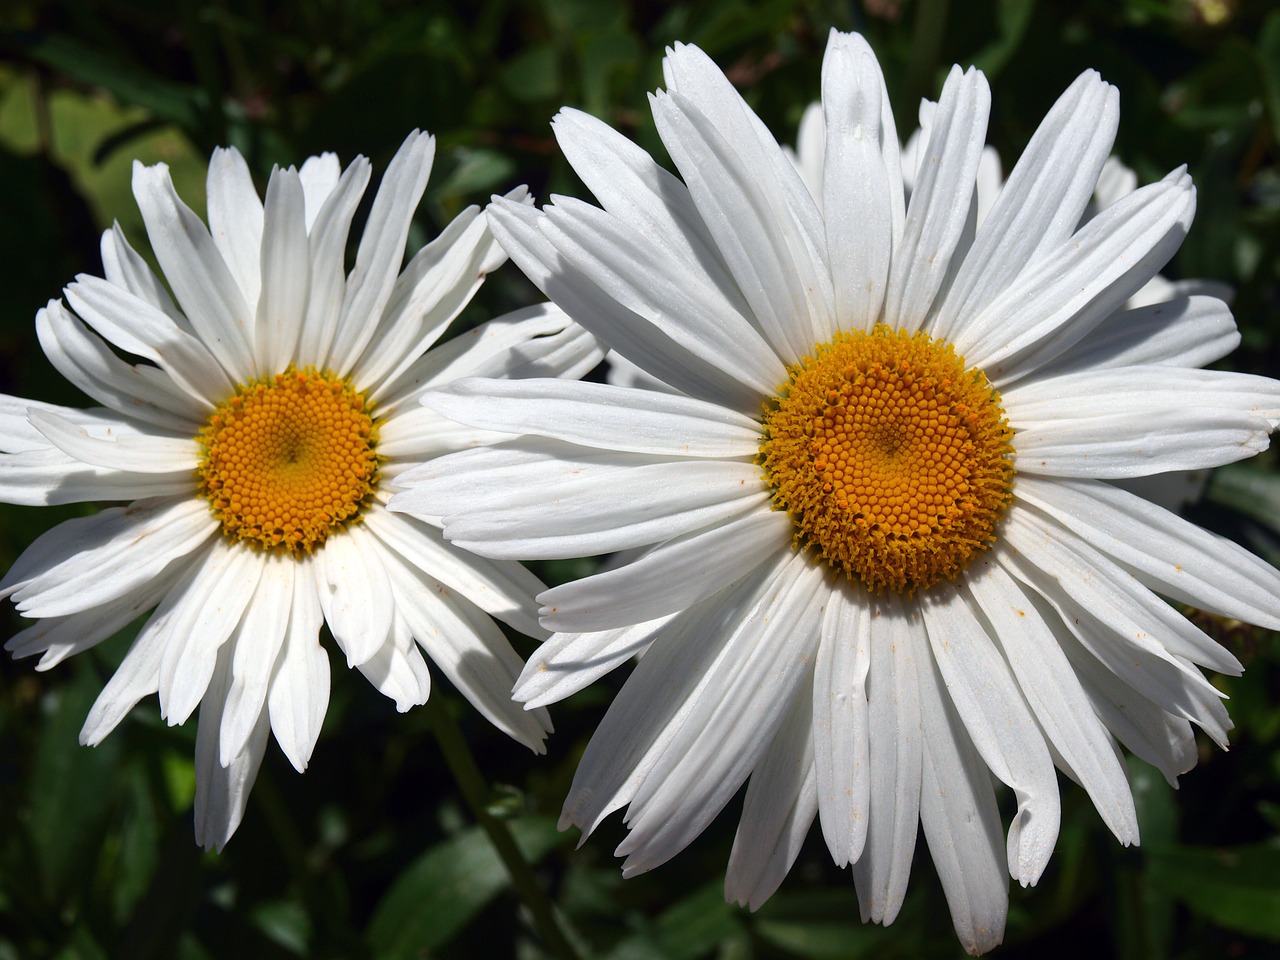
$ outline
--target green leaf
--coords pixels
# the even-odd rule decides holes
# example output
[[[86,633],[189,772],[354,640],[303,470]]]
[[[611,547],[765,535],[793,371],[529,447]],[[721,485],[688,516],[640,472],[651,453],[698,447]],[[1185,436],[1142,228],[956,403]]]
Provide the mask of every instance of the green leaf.
[[[378,906],[368,929],[368,939],[378,958],[417,958],[445,943],[511,882],[509,874],[481,828],[473,827],[433,847],[400,874]],[[554,820],[547,817],[528,817],[508,822],[521,853],[533,864],[570,837],[557,831]]]
[[[1179,847],[1154,851],[1149,854],[1149,882],[1181,901],[1191,910],[1230,930],[1280,942],[1280,845],[1258,844],[1229,848]]]
[[[122,102],[139,106],[156,116],[192,132],[200,127],[206,99],[198,89],[178,84],[143,70],[126,61],[116,59],[97,48],[68,37],[55,34],[32,34],[15,43],[7,44],[33,60],[90,86],[101,86]]]

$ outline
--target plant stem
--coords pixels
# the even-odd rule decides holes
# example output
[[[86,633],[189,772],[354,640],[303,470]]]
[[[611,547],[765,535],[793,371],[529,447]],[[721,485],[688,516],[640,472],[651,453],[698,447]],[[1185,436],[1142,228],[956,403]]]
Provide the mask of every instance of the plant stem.
[[[446,762],[468,806],[506,867],[518,896],[530,913],[534,927],[547,949],[562,960],[579,960],[578,954],[568,940],[557,918],[551,901],[540,885],[531,866],[520,851],[506,823],[493,816],[487,809],[488,789],[474,758],[442,698],[437,694],[431,697],[425,706],[425,713]]]

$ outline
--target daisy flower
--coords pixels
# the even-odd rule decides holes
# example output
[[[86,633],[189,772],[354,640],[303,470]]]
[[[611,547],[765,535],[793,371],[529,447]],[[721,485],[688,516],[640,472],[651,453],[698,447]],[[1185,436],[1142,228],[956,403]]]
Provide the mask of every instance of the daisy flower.
[[[274,170],[262,201],[237,150],[216,150],[208,172],[208,228],[176,195],[166,166],[135,164],[133,187],[166,288],[115,226],[101,240],[105,277],[81,275],[35,318],[43,350],[63,375],[102,406],[83,410],[0,396],[0,499],[19,504],[126,501],[54,527],[22,553],[0,585],[33,624],[5,644],[17,658],[40,654],[40,671],[92,647],[155,607],[83,724],[81,743],[98,744],[145,695],[158,692],[162,716],[180,725],[198,708],[195,830],[198,843],[220,849],[236,830],[271,733],[296,769],[306,768],[327,709],[330,661],[318,638],[325,623],[348,661],[402,711],[429,698],[430,678],[421,650],[496,727],[538,752],[550,726],[546,712],[514,708],[508,693],[522,663],[491,616],[525,632],[539,631],[530,598],[542,585],[519,564],[479,558],[446,543],[437,527],[385,510],[391,484],[406,465],[490,440],[492,435],[445,421],[417,402],[422,391],[461,376],[581,376],[601,355],[592,338],[550,304],[501,317],[429,350],[505,255],[492,239],[482,210],[469,207],[401,270],[410,223],[432,169],[434,138],[415,131],[397,152],[378,189],[349,275],[344,260],[352,218],[370,180],[370,163],[359,157],[343,171],[332,153],[309,159],[300,169]]]
[[[1139,841],[1120,743],[1173,779],[1196,763],[1193,724],[1225,746],[1230,719],[1199,666],[1236,674],[1240,663],[1159,597],[1280,628],[1280,574],[1246,552],[1107,481],[1236,461],[1264,449],[1280,415],[1280,382],[1202,369],[1239,340],[1225,303],[1187,296],[1152,307],[1121,309],[1175,251],[1192,220],[1195,192],[1183,169],[1116,202],[1078,229],[1119,122],[1116,90],[1088,71],[1053,106],[979,227],[974,197],[991,99],[982,73],[955,68],[945,82],[907,203],[898,138],[877,60],[862,37],[833,32],[822,64],[823,157],[821,201],[718,68],[697,47],[676,45],[665,60],[666,88],[650,97],[655,123],[680,179],[605,124],[568,109],[553,124],[562,150],[601,206],[562,197],[540,210],[501,200],[489,209],[495,237],[550,299],[671,392],[549,380],[460,380],[422,397],[427,407],[470,426],[520,435],[510,441],[441,458],[405,474],[391,509],[442,517],[446,538],[492,558],[544,558],[640,551],[619,566],[541,593],[542,625],[556,632],[529,662],[514,693],[532,709],[553,702],[643,652],[588,746],[561,817],[589,833],[610,813],[627,806],[624,876],[656,868],[689,844],[746,782],[745,800],[726,878],[726,896],[756,908],[780,885],[816,816],[835,863],[850,866],[864,919],[888,924],[899,912],[921,826],[963,946],[979,954],[1002,940],[1009,878],[1033,885],[1049,863],[1061,819],[1056,767],[1080,784],[1121,843]],[[1004,829],[992,777],[1011,787],[1017,809]]]

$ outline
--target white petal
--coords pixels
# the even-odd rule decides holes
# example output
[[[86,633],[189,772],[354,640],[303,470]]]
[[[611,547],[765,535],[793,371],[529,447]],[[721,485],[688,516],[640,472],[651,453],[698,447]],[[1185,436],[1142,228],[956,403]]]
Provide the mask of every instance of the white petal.
[[[1091,370],[1152,364],[1189,368],[1204,367],[1232,352],[1240,342],[1240,335],[1227,304],[1215,297],[1191,296],[1117,312],[1089,336],[1055,358],[1052,365],[1054,375]]]
[[[864,590],[851,584],[839,584],[829,592],[815,668],[812,725],[818,807],[823,834],[836,866],[843,867],[860,859],[866,841],[870,792],[870,754],[867,681],[871,664],[872,626],[872,605]]]
[[[944,87],[922,154],[920,172],[912,193],[901,238],[893,252],[893,262],[888,281],[883,321],[892,327],[913,331],[920,329],[948,275],[952,258],[971,219],[970,202],[984,145],[991,94],[983,74],[972,68],[966,73],[954,66]]]
[[[346,656],[349,667],[355,667],[376,654],[391,632],[394,606],[391,587],[383,561],[384,550],[376,539],[358,523],[331,537],[314,556],[313,568],[320,605],[333,636]]]
[[[983,223],[932,326],[931,335],[954,341],[964,322],[986,308],[1044,250],[1054,250],[1074,232],[1094,188],[1099,171],[1110,151],[1118,123],[1118,92],[1092,71],[1086,71],[1064,92],[1037,129]]]
[[[435,137],[415,131],[403,143],[384,174],[363,232],[354,267],[347,282],[329,364],[341,376],[350,373],[356,360],[373,338],[377,325],[374,319],[380,317],[389,299],[403,260],[411,219],[425,188],[434,157]]]
[[[1069,477],[1120,478],[1219,465],[1245,458],[1268,447],[1268,436],[1280,414],[1280,383],[1266,378],[1226,372],[1149,367],[1127,367],[1069,374],[1012,387],[1001,394],[1015,437],[1016,465],[1019,472]]]
[[[509,696],[523,661],[491,618],[463,598],[453,595],[432,577],[393,558],[386,563],[392,579],[397,608],[420,645],[434,663],[479,712],[503,732],[538,753],[545,752],[542,742],[552,725],[545,709],[525,710]]]
[[[328,151],[318,156],[309,157],[302,165],[299,172],[304,194],[306,210],[305,227],[309,233],[323,206],[338,184],[341,173],[341,166],[336,154]]]
[[[675,43],[662,63],[671,104],[693,124],[682,136],[664,126],[663,112],[657,105],[663,93],[649,98],[658,130],[717,244],[771,342],[788,363],[800,358],[816,342],[829,339],[834,330],[834,299],[826,263],[822,219],[807,188],[769,131],[713,61],[696,46]],[[766,212],[767,236],[760,238],[791,274],[780,277],[784,285],[773,292],[754,289],[751,284],[764,277],[746,265],[758,253],[757,267],[771,260],[762,248],[753,251],[747,238],[755,213],[747,214],[745,219],[718,220],[717,211],[734,206],[737,181]],[[727,145],[729,152],[706,166],[696,156],[712,143],[714,152]],[[716,173],[721,161],[735,173],[733,184]],[[785,307],[789,299],[791,309],[771,318],[767,312],[774,306]],[[788,357],[783,349],[788,340],[800,351]]]
[[[141,698],[159,690],[161,662],[167,638],[164,631],[146,629],[145,624],[134,640],[124,658],[95,701],[80,732],[79,739],[82,745],[96,746],[119,724]],[[172,582],[161,578],[158,593],[163,594]],[[98,610],[68,618],[68,622],[87,617]],[[104,617],[110,617],[111,613],[103,613]]]
[[[762,508],[725,523],[714,525],[664,542],[628,564],[545,591],[538,596],[543,627],[556,631],[585,632],[617,628],[650,620],[681,610],[745,577],[759,564],[769,562],[790,546],[795,529],[785,513]]]
[[[852,868],[862,919],[889,925],[896,917],[903,903],[918,832],[922,761],[922,736],[917,672],[921,667],[917,651],[923,649],[923,626],[916,612],[906,613],[897,595],[890,593],[876,599],[872,612],[871,660],[868,679],[868,710],[870,757],[870,793],[864,850]]]
[[[979,754],[997,777],[1012,788],[1019,804],[1008,833],[1008,864],[1011,875],[1026,887],[1037,882],[1052,853],[1060,825],[1059,793],[1053,764],[1046,743],[1012,675],[982,623],[961,596],[945,587],[941,596],[935,587],[920,603],[932,651],[953,703]]]
[[[750,311],[682,181],[657,164],[648,153],[602,122],[584,112],[565,107],[552,119],[553,132],[567,159],[603,208],[620,222],[627,223],[671,253],[677,261],[688,264],[695,263],[737,313],[745,315]]]
[[[652,643],[659,630],[673,619],[674,614],[622,628],[584,633],[556,633],[543,643],[528,660],[512,691],[512,698],[533,707],[545,706],[559,701],[582,689],[628,660],[644,653]]]
[[[0,582],[0,596],[11,594],[21,613],[33,617],[66,616],[127,595],[159,576],[171,561],[194,552],[218,526],[203,502],[194,498],[164,499],[105,509],[92,516],[65,521],[36,539],[22,554]]]
[[[5,642],[4,647],[17,660],[38,653],[43,654],[35,669],[39,671],[48,670],[68,657],[91,648],[116,633],[158,602],[171,586],[172,579],[163,576],[142,587],[139,591],[79,613],[60,617],[45,618],[20,631]]]
[[[545,219],[538,224],[568,264],[615,301],[700,358],[720,364],[741,382],[740,391],[760,396],[769,394],[785,376],[785,367],[766,340],[724,295],[705,277],[698,263],[681,259],[632,226],[585,202],[558,196],[544,209]]]
[[[531,437],[496,446],[464,451],[432,460],[398,478],[403,491],[392,498],[391,509],[426,516],[443,515],[446,538],[485,556],[519,559],[596,555],[666,540],[756,510],[769,499],[754,463],[696,460],[657,462],[643,455],[589,450]]]
[[[161,663],[159,686],[161,713],[171,726],[184,723],[206,693],[220,651],[240,620],[256,589],[263,566],[262,558],[248,547],[229,544],[222,538],[215,538],[201,561],[193,565],[166,597],[143,629],[163,633],[167,637]]]
[[[1084,787],[1112,833],[1125,845],[1138,843],[1138,820],[1125,769],[1107,732],[1091,708],[1088,698],[1050,629],[1014,580],[995,563],[970,566],[962,585],[992,624],[991,636],[995,638],[1043,732],[1075,778]]]
[[[470,427],[444,417],[432,410],[423,407],[410,408],[402,412],[397,412],[379,426],[377,449],[378,455],[391,461],[383,464],[381,470],[382,483],[380,493],[394,488],[386,482],[396,475],[396,468],[405,469],[445,454],[513,439],[513,435]]]
[[[321,730],[328,703],[330,690],[330,660],[317,639],[323,618],[314,584],[314,575],[299,568],[294,578],[294,590],[283,648],[275,663],[267,701],[272,732],[283,753],[299,772],[304,772]]]
[[[207,697],[201,706],[195,753],[196,788],[195,805],[195,834],[197,843],[206,849],[221,850],[240,824],[250,792],[265,753],[270,727],[265,709],[259,714],[245,749],[225,767],[219,760],[218,739],[224,708],[224,701],[230,680],[230,653],[224,649],[220,654]]]
[[[466,209],[447,225],[440,235],[420,250],[406,266],[396,281],[373,340],[355,366],[353,376],[369,390],[387,380],[394,382],[438,339],[452,321],[470,301],[488,274],[507,259],[489,233],[487,220],[479,208],[473,206]],[[517,200],[525,194],[522,187],[508,196]]]
[[[688,395],[727,404],[746,413],[759,410],[760,397],[742,389],[742,385],[719,365],[692,350],[620,303],[581,272],[570,265],[542,229],[546,216],[523,205],[495,199],[487,210],[494,236],[529,279],[577,322],[644,369],[662,372],[662,378]]]
[[[918,660],[921,720],[928,735],[924,738],[920,817],[930,852],[943,887],[957,935],[968,953],[975,956],[986,952],[1002,942],[1008,908],[1007,877],[1001,854],[1001,824],[990,773],[970,741],[965,726],[945,692],[945,682],[932,658],[923,649]]]
[[[123,290],[95,277],[82,275],[64,291],[68,302],[83,319],[108,341],[123,350],[151,361],[171,377],[175,384],[210,408],[231,393],[232,384],[213,353],[199,337],[187,333],[164,313]]]
[[[537,377],[562,377],[576,379],[597,365],[604,351],[591,335],[576,324],[555,304],[543,303],[515,311],[479,325],[429,350],[403,373],[389,381],[373,395],[383,410],[407,409],[427,389],[444,385],[464,377],[491,377],[517,379]]]
[[[575,824],[587,835],[610,813],[629,803],[689,716],[693,706],[718,669],[723,669],[725,650],[744,613],[758,606],[759,597],[776,577],[781,563],[762,567],[743,581],[672,618],[656,637],[608,709],[579,762],[560,819],[561,830]]]
[[[159,368],[146,364],[132,365],[125,362],[99,337],[92,333],[58,301],[51,301],[36,314],[36,330],[43,350],[58,372],[87,394],[120,414],[147,422],[161,429],[194,434],[208,412],[206,405],[179,386]]]
[[[1018,496],[1054,517],[1075,535],[1109,555],[1153,589],[1169,597],[1230,619],[1237,619],[1280,630],[1280,572],[1235,543],[1203,529],[1142,498],[1109,484],[1085,480],[1046,480],[1029,476],[1018,480]],[[1241,668],[1234,658],[1214,645],[1203,650],[1179,650],[1193,661],[1230,674]]]
[[[200,448],[194,438],[179,438],[142,434],[121,433],[116,435],[92,436],[84,429],[54,414],[34,409],[29,412],[30,422],[56,447],[67,455],[87,464],[112,469],[147,474],[170,474],[185,471],[194,472],[200,460]]]
[[[428,701],[430,693],[430,672],[422,655],[413,641],[412,631],[404,616],[401,608],[397,606],[390,635],[372,656],[356,666],[362,675],[381,693],[393,701],[398,712],[403,713]]]
[[[1057,532],[1029,509],[1010,510],[1005,519],[1001,562],[1019,579],[1037,591],[1057,609],[1065,625],[1087,650],[1144,696],[1171,713],[1200,725],[1215,741],[1224,746],[1231,723],[1221,703],[1221,696],[1190,663],[1170,653],[1164,646],[1186,628],[1177,614],[1172,612],[1173,623],[1163,622],[1170,609],[1155,598],[1148,598],[1109,583],[1105,570],[1097,570],[1098,556],[1088,556],[1078,543],[1068,550]],[[1158,637],[1148,632],[1154,628],[1161,629]]]
[[[818,797],[811,730],[812,706],[807,687],[802,683],[792,702],[789,712],[749,781],[739,824],[726,870],[725,898],[756,910],[775,892],[794,862],[808,833],[818,806]]]
[[[490,560],[460,549],[447,542],[437,528],[413,519],[380,510],[373,510],[366,515],[365,526],[375,537],[407,563],[457,592],[484,611],[530,636],[544,636],[545,632],[538,625],[533,597],[544,589],[542,582],[520,564]]]
[[[813,657],[818,645],[826,571],[798,551],[782,561],[777,574],[751,607],[740,611],[719,667],[710,671],[708,683],[692,703],[689,715],[633,797],[627,815],[629,834],[614,852],[625,857],[623,877],[646,871],[666,861],[700,834],[756,767],[786,716],[801,685],[811,686]]]
[[[303,188],[298,173],[292,169],[274,170],[267,190],[261,254],[261,296],[258,300],[254,333],[255,373],[260,377],[282,372],[294,358],[310,285],[310,255],[305,223]]]
[[[50,448],[0,456],[0,502],[40,506],[73,502],[183,497],[188,499],[195,489],[192,470],[184,470],[171,474],[137,474],[87,465],[55,449]]]
[[[337,330],[346,287],[345,254],[351,222],[370,178],[370,164],[364,157],[357,157],[343,173],[337,184],[307,227],[311,268],[306,313],[300,332],[296,355],[299,363],[323,368],[329,365],[330,350]],[[306,216],[310,222],[313,213],[309,206]]]
[[[215,148],[211,158],[207,178],[207,204],[210,235],[243,296],[245,302],[251,309],[258,303],[261,281],[259,269],[259,251],[263,249],[263,204],[254,185],[247,164],[237,149],[232,148]]]
[[[294,594],[294,580],[297,563],[292,557],[270,554],[263,558],[261,577],[253,596],[228,643],[232,651],[231,676],[220,727],[219,760],[226,767],[245,749],[263,711],[277,658],[284,641]]]
[[[248,380],[253,368],[250,346],[252,314],[244,295],[205,226],[175,193],[166,164],[147,167],[135,161],[133,175],[133,190],[145,223],[154,253],[178,301],[200,339],[236,383]]]
[[[726,408],[686,397],[596,383],[550,379],[534,379],[518,381],[466,378],[423,395],[421,403],[445,416],[472,426],[512,434],[534,434],[584,446],[662,456],[713,458],[755,458],[759,447],[761,428],[757,421]]]
[[[1047,366],[1062,352],[1080,341],[1161,269],[1182,243],[1195,212],[1195,192],[1185,171],[1179,169],[1160,182],[1141,189],[1084,226],[1058,249],[1027,269],[985,309],[969,320],[955,340],[956,349],[1000,386]]]
[[[775,142],[773,146],[725,137],[725,116],[709,117],[680,92],[660,92],[649,98],[656,126],[690,193],[752,312],[751,318],[784,363],[795,363],[817,342],[828,339],[834,331],[833,292],[823,249],[821,220],[806,188]]]
[[[118,223],[114,223],[111,228],[104,232],[100,244],[105,279],[110,283],[125,290],[164,312],[188,333],[192,332],[189,322],[173,302],[166,288],[147,263],[129,243]]]

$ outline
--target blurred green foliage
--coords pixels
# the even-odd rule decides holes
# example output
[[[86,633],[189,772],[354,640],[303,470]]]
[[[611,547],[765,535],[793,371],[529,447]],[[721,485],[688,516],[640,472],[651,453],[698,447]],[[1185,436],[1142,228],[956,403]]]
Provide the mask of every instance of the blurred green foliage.
[[[412,127],[432,130],[441,148],[414,240],[421,243],[466,205],[525,181],[536,193],[581,192],[549,133],[548,120],[566,103],[595,113],[662,156],[644,96],[660,84],[663,47],[678,40],[698,43],[719,62],[783,142],[792,139],[802,108],[817,95],[821,52],[830,27],[864,31],[881,57],[904,135],[920,97],[934,95],[949,63],[978,64],[995,92],[990,138],[1009,168],[1051,102],[1079,71],[1093,66],[1122,91],[1118,153],[1147,182],[1186,162],[1200,190],[1196,226],[1167,274],[1229,282],[1245,344],[1230,361],[1239,370],[1280,373],[1280,10],[1266,0],[999,0],[947,1],[701,0],[673,4],[616,0],[484,0],[468,5],[421,0],[226,0],[165,4],[116,0],[8,0],[0,15],[0,391],[79,404],[36,347],[32,315],[78,272],[98,272],[97,236],[114,218],[146,249],[129,182],[132,160],[169,162],[181,193],[200,210],[205,161],[214,145],[236,144],[264,184],[270,169],[327,149],[384,164]],[[45,674],[0,660],[0,959],[369,957],[545,957],[507,878],[448,774],[421,710],[403,716],[335,658],[333,702],[310,770],[302,778],[272,749],[239,832],[221,856],[201,854],[191,840],[193,726],[166,728],[148,701],[98,749],[79,748],[75,736],[90,704],[128,645],[128,633]],[[1142,848],[1123,849],[1109,836],[1081,790],[1066,784],[1059,848],[1037,890],[1014,890],[1003,958],[1113,957],[1131,960],[1274,957],[1280,949],[1280,658],[1273,633],[1202,618],[1249,668],[1243,678],[1219,678],[1237,725],[1229,755],[1207,748],[1177,794],[1141,762],[1130,763],[1144,837]],[[548,757],[533,758],[464,707],[436,674],[435,696],[453,710],[492,790],[492,812],[507,819],[583,956],[625,959],[951,957],[960,954],[928,856],[920,854],[904,911],[890,929],[860,925],[850,879],[834,868],[815,830],[782,890],[755,915],[723,903],[719,886],[737,818],[731,808],[673,864],[624,884],[610,852],[624,833],[616,816],[579,850],[552,826],[578,758],[620,677],[610,677],[558,707]],[[1216,473],[1194,518],[1280,562],[1280,476],[1274,456]],[[2,508],[0,565],[6,566],[40,531],[77,510]],[[463,323],[529,302],[533,289],[510,267],[488,283]],[[564,566],[539,570],[551,581],[579,574]],[[20,628],[6,604],[5,636]]]

